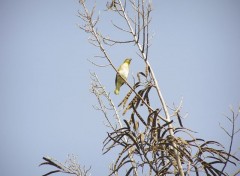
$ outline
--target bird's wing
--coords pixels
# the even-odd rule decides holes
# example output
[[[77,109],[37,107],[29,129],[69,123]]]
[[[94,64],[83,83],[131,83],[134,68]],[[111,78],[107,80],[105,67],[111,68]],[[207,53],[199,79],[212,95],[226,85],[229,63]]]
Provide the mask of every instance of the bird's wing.
[[[116,72],[115,83],[116,87],[117,85],[117,78],[119,74],[117,73]],[[121,64],[117,71],[119,72],[120,68],[121,70]]]

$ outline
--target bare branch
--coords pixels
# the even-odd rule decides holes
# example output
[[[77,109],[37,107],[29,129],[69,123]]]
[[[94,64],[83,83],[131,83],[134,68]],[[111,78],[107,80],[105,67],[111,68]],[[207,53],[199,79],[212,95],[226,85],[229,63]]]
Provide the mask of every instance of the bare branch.
[[[110,66],[110,64],[102,65],[97,64],[94,62],[88,59],[87,59],[89,62],[98,67],[106,67]]]
[[[232,113],[232,114],[231,118],[230,118],[226,116],[225,117],[231,122],[232,126],[231,132],[228,132],[225,128],[220,126],[224,131],[230,138],[230,143],[228,153],[229,155],[228,155],[226,160],[222,169],[222,171],[223,173],[229,161],[230,155],[231,154],[232,150],[234,137],[236,134],[237,132],[238,134],[239,130],[236,131],[235,129],[235,125],[237,118],[239,114],[238,112],[236,115],[233,109],[233,107],[230,107],[230,109]]]

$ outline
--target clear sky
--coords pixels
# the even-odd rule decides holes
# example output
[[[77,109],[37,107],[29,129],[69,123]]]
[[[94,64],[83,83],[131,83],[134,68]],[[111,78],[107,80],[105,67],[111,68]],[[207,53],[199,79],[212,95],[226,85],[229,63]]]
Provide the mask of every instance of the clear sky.
[[[109,68],[102,69],[92,66],[87,60],[99,54],[98,50],[87,43],[87,35],[78,29],[77,25],[80,21],[76,14],[80,7],[77,0],[0,0],[0,6],[0,157],[0,172],[2,176],[40,175],[45,173],[51,168],[37,167],[42,161],[42,157],[48,155],[54,157],[60,161],[64,161],[69,153],[78,155],[80,163],[87,166],[92,166],[92,175],[106,175],[108,171],[108,165],[113,159],[113,153],[102,155],[102,143],[106,136],[107,129],[104,125],[102,114],[93,109],[91,105],[98,104],[95,98],[89,91],[90,80],[89,71],[96,71],[103,83],[111,93],[117,105],[127,90],[126,86],[122,88],[122,94],[118,97],[113,94],[115,74],[113,70]],[[151,30],[154,34],[150,51],[150,59],[164,96],[168,104],[178,103],[182,96],[184,101],[183,108],[183,113],[188,113],[188,117],[184,121],[185,126],[199,132],[197,136],[210,140],[216,140],[227,145],[228,139],[220,129],[219,122],[229,128],[229,125],[222,114],[230,115],[229,105],[233,105],[236,110],[240,102],[240,0],[206,0],[198,1],[160,0],[152,3],[154,7]],[[131,73],[136,74],[140,66],[133,47],[107,48],[115,65],[119,65],[125,57],[133,57]],[[111,34],[121,38],[123,34],[112,29],[108,24],[107,12],[103,8],[106,1],[98,1],[102,25],[100,27],[105,34]],[[235,145],[239,146],[240,137],[235,140]],[[129,82],[133,82],[130,77]]]

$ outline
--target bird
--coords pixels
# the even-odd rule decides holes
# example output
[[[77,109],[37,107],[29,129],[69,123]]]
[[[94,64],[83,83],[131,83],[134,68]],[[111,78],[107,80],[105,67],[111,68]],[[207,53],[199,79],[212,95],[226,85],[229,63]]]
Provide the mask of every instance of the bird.
[[[127,79],[129,73],[129,69],[130,65],[132,59],[128,58],[126,58],[123,63],[122,63],[118,69],[118,73],[116,74],[115,83],[116,89],[115,87],[114,93],[117,95],[119,95],[120,87],[124,84]]]

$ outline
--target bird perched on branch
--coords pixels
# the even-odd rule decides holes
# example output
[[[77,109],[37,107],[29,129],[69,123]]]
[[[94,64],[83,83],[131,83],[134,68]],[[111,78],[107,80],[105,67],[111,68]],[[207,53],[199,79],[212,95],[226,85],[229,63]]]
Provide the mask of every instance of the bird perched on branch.
[[[116,87],[114,92],[117,96],[119,94],[120,88],[125,82],[127,79],[129,73],[129,69],[130,65],[132,59],[128,58],[127,57],[123,63],[122,63],[118,69],[119,74],[118,72],[115,79],[115,85]]]

